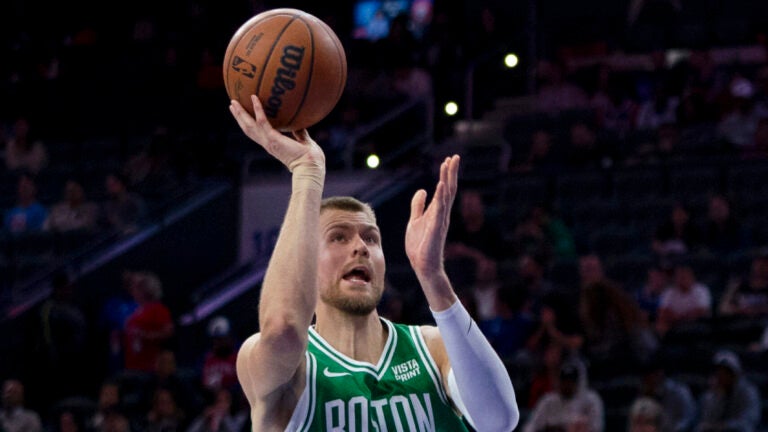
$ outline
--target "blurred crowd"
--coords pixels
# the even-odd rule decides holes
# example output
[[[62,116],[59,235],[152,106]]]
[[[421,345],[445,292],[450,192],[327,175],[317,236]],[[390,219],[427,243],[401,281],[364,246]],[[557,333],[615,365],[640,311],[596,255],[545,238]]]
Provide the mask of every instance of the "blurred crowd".
[[[764,183],[748,178],[737,196],[709,189],[704,178],[650,215],[630,206],[636,195],[625,193],[617,204],[645,221],[645,230],[627,245],[610,236],[603,248],[594,240],[610,207],[597,199],[608,186],[600,181],[595,192],[568,186],[578,173],[614,173],[657,166],[672,174],[714,161],[768,163],[768,65],[765,60],[742,64],[717,62],[706,45],[669,59],[662,39],[643,45],[651,67],[631,68],[606,62],[574,67],[574,49],[541,49],[549,54],[535,65],[535,112],[509,120],[500,173],[510,179],[559,177],[563,182],[553,195],[528,196],[527,205],[499,198],[497,185],[462,184],[445,252],[446,266],[464,302],[509,368],[523,412],[523,431],[759,431],[766,418],[768,328],[768,238],[756,234],[765,231]],[[151,15],[149,2],[133,2],[109,21],[100,6],[71,20],[34,20],[22,2],[10,2],[6,22],[0,89],[0,140],[3,144],[2,197],[4,245],[15,246],[20,238],[37,233],[135,232],[150,214],[152,205],[188,178],[237,172],[241,149],[233,148],[218,55],[243,18],[265,9],[266,3],[175,2]],[[163,303],[163,283],[152,271],[127,269],[113,280],[124,289],[101,305],[98,322],[91,321],[75,300],[76,285],[65,272],[51,277],[52,294],[34,311],[31,376],[4,377],[0,431],[249,431],[248,408],[235,377],[235,358],[240,337],[226,317],[212,317],[207,323],[208,350],[191,357],[177,345],[177,313]],[[480,56],[520,42],[500,7],[482,6],[468,19],[461,9],[437,3],[429,32],[416,38],[401,18],[393,21],[387,37],[374,41],[345,40],[351,65],[348,89],[337,110],[313,131],[335,169],[343,167],[343,152],[355,128],[407,99],[432,94],[439,102],[466,84],[465,68]],[[673,29],[668,22],[691,2],[629,1],[631,34],[640,37],[642,27]],[[415,292],[394,283],[385,296],[381,314],[402,321],[424,322],[410,302]],[[104,371],[83,371],[79,357],[84,354],[101,356]],[[496,88],[486,85],[478,95],[478,106],[488,109]],[[346,24],[331,10],[318,10],[317,14],[338,29]],[[634,190],[656,202],[655,183],[648,180]],[[481,70],[480,81],[488,85],[501,75]],[[54,14],[66,6],[43,2]],[[629,249],[642,259],[622,261]],[[85,346],[96,339],[96,351]]]

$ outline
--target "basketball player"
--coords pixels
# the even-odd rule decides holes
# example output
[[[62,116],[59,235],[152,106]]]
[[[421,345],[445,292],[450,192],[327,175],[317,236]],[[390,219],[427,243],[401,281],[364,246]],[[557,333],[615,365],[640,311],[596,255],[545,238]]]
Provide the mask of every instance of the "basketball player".
[[[229,108],[244,133],[292,171],[292,190],[285,218],[264,279],[259,306],[260,332],[244,341],[237,359],[238,377],[251,406],[251,414],[254,431],[392,431],[467,431],[464,420],[481,432],[511,431],[520,419],[513,387],[502,362],[455,295],[443,266],[443,253],[449,222],[450,209],[456,194],[459,157],[454,155],[443,162],[434,196],[425,209],[427,191],[419,190],[413,197],[405,241],[406,252],[438,326],[400,326],[378,316],[376,307],[383,294],[385,265],[380,234],[372,208],[350,197],[322,198],[325,173],[324,153],[304,129],[292,133],[292,138],[271,128],[258,99],[252,96],[255,115],[251,116],[234,100]]]

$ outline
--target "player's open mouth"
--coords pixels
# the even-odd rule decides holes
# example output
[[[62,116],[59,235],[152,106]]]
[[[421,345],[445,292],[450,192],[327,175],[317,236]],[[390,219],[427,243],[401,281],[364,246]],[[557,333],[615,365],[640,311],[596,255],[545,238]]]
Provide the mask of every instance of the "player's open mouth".
[[[366,282],[364,283],[370,282],[371,279],[369,270],[363,266],[358,266],[343,275],[343,279],[348,281],[357,282]]]

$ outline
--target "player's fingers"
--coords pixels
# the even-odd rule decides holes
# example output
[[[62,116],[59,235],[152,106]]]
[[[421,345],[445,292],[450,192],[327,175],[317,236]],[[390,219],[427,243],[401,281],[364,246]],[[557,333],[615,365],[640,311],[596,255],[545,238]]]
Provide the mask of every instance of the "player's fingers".
[[[450,199],[448,192],[448,186],[444,181],[440,181],[437,186],[433,199],[435,211],[436,212],[435,217],[438,222],[446,227],[449,221],[450,207],[449,205]]]
[[[272,129],[271,125],[268,121],[264,112],[260,101],[256,95],[251,95],[251,100],[253,104],[254,115],[254,119],[259,127],[260,127],[266,131]]]
[[[412,199],[411,204],[410,220],[412,221],[421,217],[424,211],[424,207],[426,199],[426,191],[423,189],[419,189],[414,195]]]
[[[236,101],[232,100],[229,107],[232,114],[238,124],[243,131],[247,133],[249,129],[253,127],[253,119],[243,107]]]
[[[452,157],[447,157],[441,165],[440,170],[440,183],[443,183],[443,187],[441,191],[441,201],[443,194],[450,193],[451,179],[451,169]],[[436,194],[437,197],[437,191]]]
[[[458,186],[458,176],[460,165],[460,155],[454,155],[451,159],[449,163],[448,174],[448,179],[447,183],[448,187],[448,191],[450,198],[449,207],[452,206],[454,200],[457,192]]]

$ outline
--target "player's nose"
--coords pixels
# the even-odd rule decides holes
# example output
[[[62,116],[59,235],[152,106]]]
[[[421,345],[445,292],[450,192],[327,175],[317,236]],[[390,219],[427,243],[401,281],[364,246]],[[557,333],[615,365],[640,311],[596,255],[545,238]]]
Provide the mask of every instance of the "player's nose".
[[[362,238],[358,236],[354,245],[353,255],[356,256],[360,255],[361,256],[368,257],[369,255],[369,251],[366,242]]]

